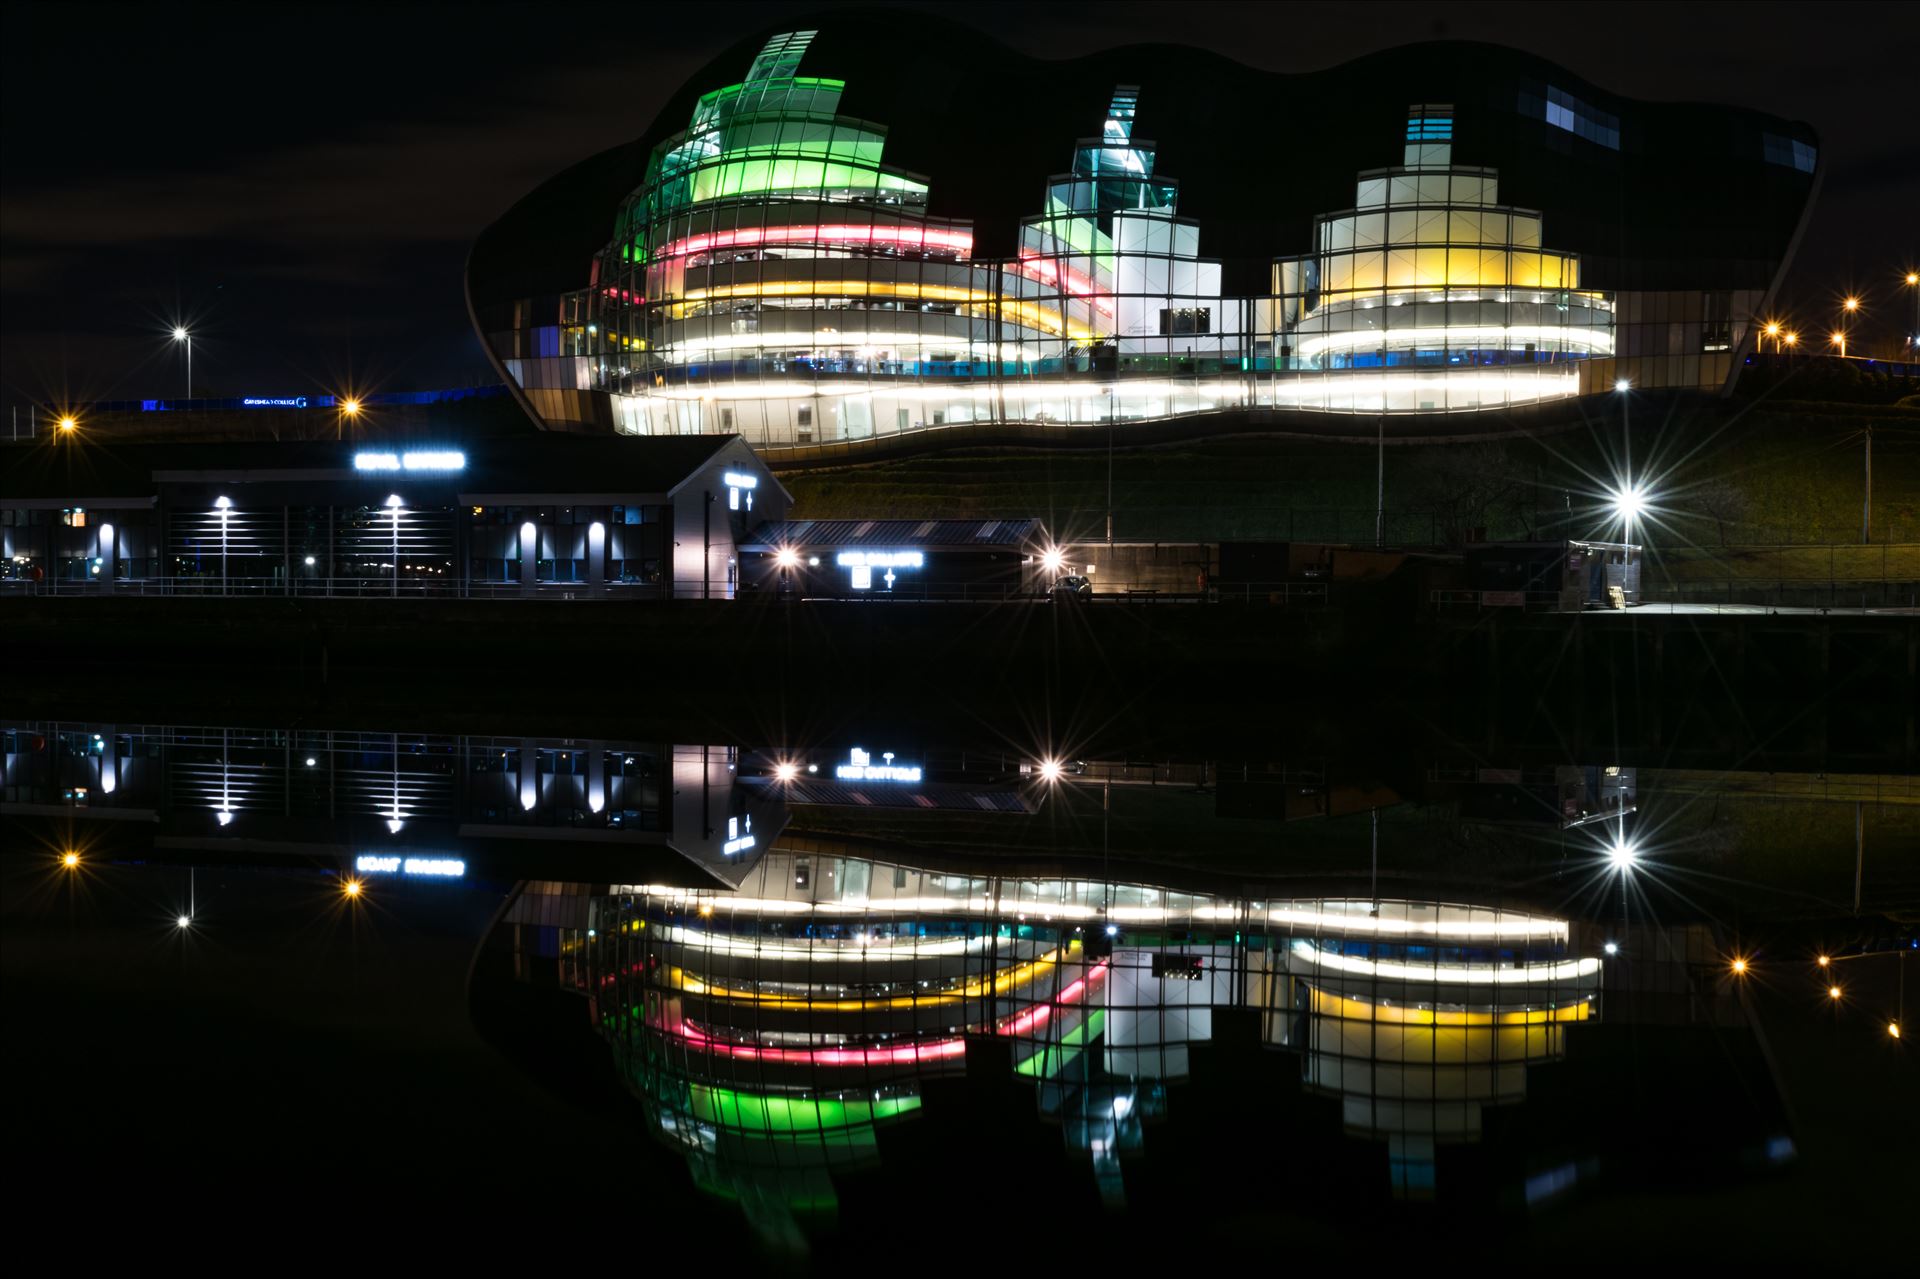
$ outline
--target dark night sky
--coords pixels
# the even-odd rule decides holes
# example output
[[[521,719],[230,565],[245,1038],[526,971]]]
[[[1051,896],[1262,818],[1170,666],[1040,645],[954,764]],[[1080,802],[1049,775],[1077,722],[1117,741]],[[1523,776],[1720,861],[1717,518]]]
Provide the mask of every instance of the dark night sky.
[[[4,142],[0,149],[0,375],[7,405],[181,394],[181,361],[164,333],[183,315],[194,327],[197,394],[302,393],[346,385],[417,389],[490,379],[462,307],[461,268],[474,235],[528,189],[576,160],[639,135],[680,81],[746,30],[843,6],[769,3],[667,5],[418,7],[9,5],[5,12]],[[1868,328],[1898,332],[1899,274],[1920,259],[1920,146],[1901,98],[1920,33],[1915,7],[1898,4],[1081,4],[913,4],[979,26],[1028,53],[1065,58],[1124,43],[1183,41],[1275,71],[1310,71],[1393,45],[1439,36],[1518,45],[1631,98],[1721,101],[1811,122],[1822,136],[1830,169],[1785,302],[1810,330],[1845,289],[1868,296]]]

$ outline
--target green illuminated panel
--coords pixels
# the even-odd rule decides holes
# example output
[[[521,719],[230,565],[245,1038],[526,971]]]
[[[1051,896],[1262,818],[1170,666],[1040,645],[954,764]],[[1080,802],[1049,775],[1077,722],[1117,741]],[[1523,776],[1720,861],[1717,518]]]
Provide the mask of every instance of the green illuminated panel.
[[[693,1114],[700,1119],[729,1127],[748,1131],[802,1134],[865,1125],[917,1110],[922,1103],[917,1096],[886,1097],[875,1100],[820,1099],[748,1093],[701,1084],[689,1084]]]
[[[1096,1009],[1077,1027],[1063,1037],[1058,1045],[1041,1050],[1015,1066],[1016,1072],[1022,1075],[1039,1078],[1054,1078],[1063,1072],[1084,1050],[1089,1044],[1103,1034],[1105,1009]]]

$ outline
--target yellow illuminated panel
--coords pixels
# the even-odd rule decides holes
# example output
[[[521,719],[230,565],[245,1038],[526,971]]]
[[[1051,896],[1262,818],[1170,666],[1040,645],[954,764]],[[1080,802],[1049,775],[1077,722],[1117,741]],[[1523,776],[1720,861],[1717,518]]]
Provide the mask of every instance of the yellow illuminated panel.
[[[1318,1026],[1317,1049],[1384,1062],[1406,1061],[1456,1064],[1530,1060],[1555,1056],[1563,1051],[1564,1023],[1588,1020],[1592,1004],[1583,1000],[1555,1008],[1496,1011],[1441,1011],[1376,1004],[1312,989],[1311,1010],[1324,1019]]]
[[[1035,302],[996,297],[992,291],[958,286],[859,280],[821,281],[796,280],[722,285],[688,291],[684,298],[669,309],[673,319],[684,319],[691,303],[736,298],[803,297],[877,297],[958,303],[990,312],[997,303],[1002,313],[1043,332],[1083,339],[1098,336],[1089,325],[1063,317],[1057,309]]]
[[[868,998],[826,999],[737,990],[709,983],[681,968],[675,967],[668,970],[667,984],[691,994],[735,1002],[746,1002],[774,1008],[804,1008],[813,1010],[842,1012],[903,1009],[948,1004],[987,994],[988,982],[972,978],[958,988],[932,993]],[[991,984],[993,994],[1002,994],[1016,986],[1025,984],[1056,965],[1060,952],[1054,951],[1035,960],[996,973]]]

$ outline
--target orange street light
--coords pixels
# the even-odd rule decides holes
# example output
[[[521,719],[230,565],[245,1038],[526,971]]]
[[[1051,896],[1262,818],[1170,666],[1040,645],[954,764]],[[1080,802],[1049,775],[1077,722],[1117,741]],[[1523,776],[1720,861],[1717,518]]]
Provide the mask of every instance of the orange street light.
[[[1842,996],[1842,989],[1839,985],[1829,986],[1828,993],[1831,999],[1838,1001]]]
[[[58,420],[58,428],[63,432],[71,432],[75,430],[78,424],[76,419],[70,415],[63,415]]]
[[[1840,349],[1840,355],[1842,359],[1846,358],[1846,335],[1844,331],[1836,331],[1832,333],[1830,340],[1832,344],[1837,345]]]
[[[81,859],[78,853],[74,851],[67,851],[61,859],[63,867],[69,870],[77,869],[80,864]]]
[[[1798,334],[1790,332],[1784,335],[1783,340],[1790,348],[1798,343]]]
[[[1910,286],[1920,284],[1920,273],[1909,271],[1905,277],[1905,283]]]
[[[1817,957],[1817,963],[1824,968],[1830,965],[1831,959],[1829,955],[1822,954]]]
[[[1845,299],[1844,308],[1849,312],[1853,312],[1858,311],[1860,303],[1859,298],[1855,296],[1850,296]]]
[[[1748,964],[1746,959],[1737,957],[1732,961],[1731,966],[1732,973],[1736,976],[1743,976],[1747,972]]]

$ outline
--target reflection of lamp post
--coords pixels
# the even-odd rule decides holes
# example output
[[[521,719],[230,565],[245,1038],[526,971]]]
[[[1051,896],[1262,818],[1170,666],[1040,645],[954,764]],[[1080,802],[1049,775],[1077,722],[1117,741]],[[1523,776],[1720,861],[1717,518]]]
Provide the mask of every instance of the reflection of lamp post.
[[[391,514],[392,532],[392,595],[397,596],[400,549],[399,538],[399,528],[401,513],[404,505],[403,500],[395,493],[387,498],[385,504]]]
[[[191,353],[192,349],[190,332],[183,326],[176,326],[172,332],[173,339],[177,342],[184,343],[186,358],[186,371],[187,399],[192,400],[191,371]]]
[[[222,594],[226,594],[227,588],[228,527],[230,511],[232,507],[231,499],[223,495],[217,498],[215,504],[220,523],[222,578]]]

